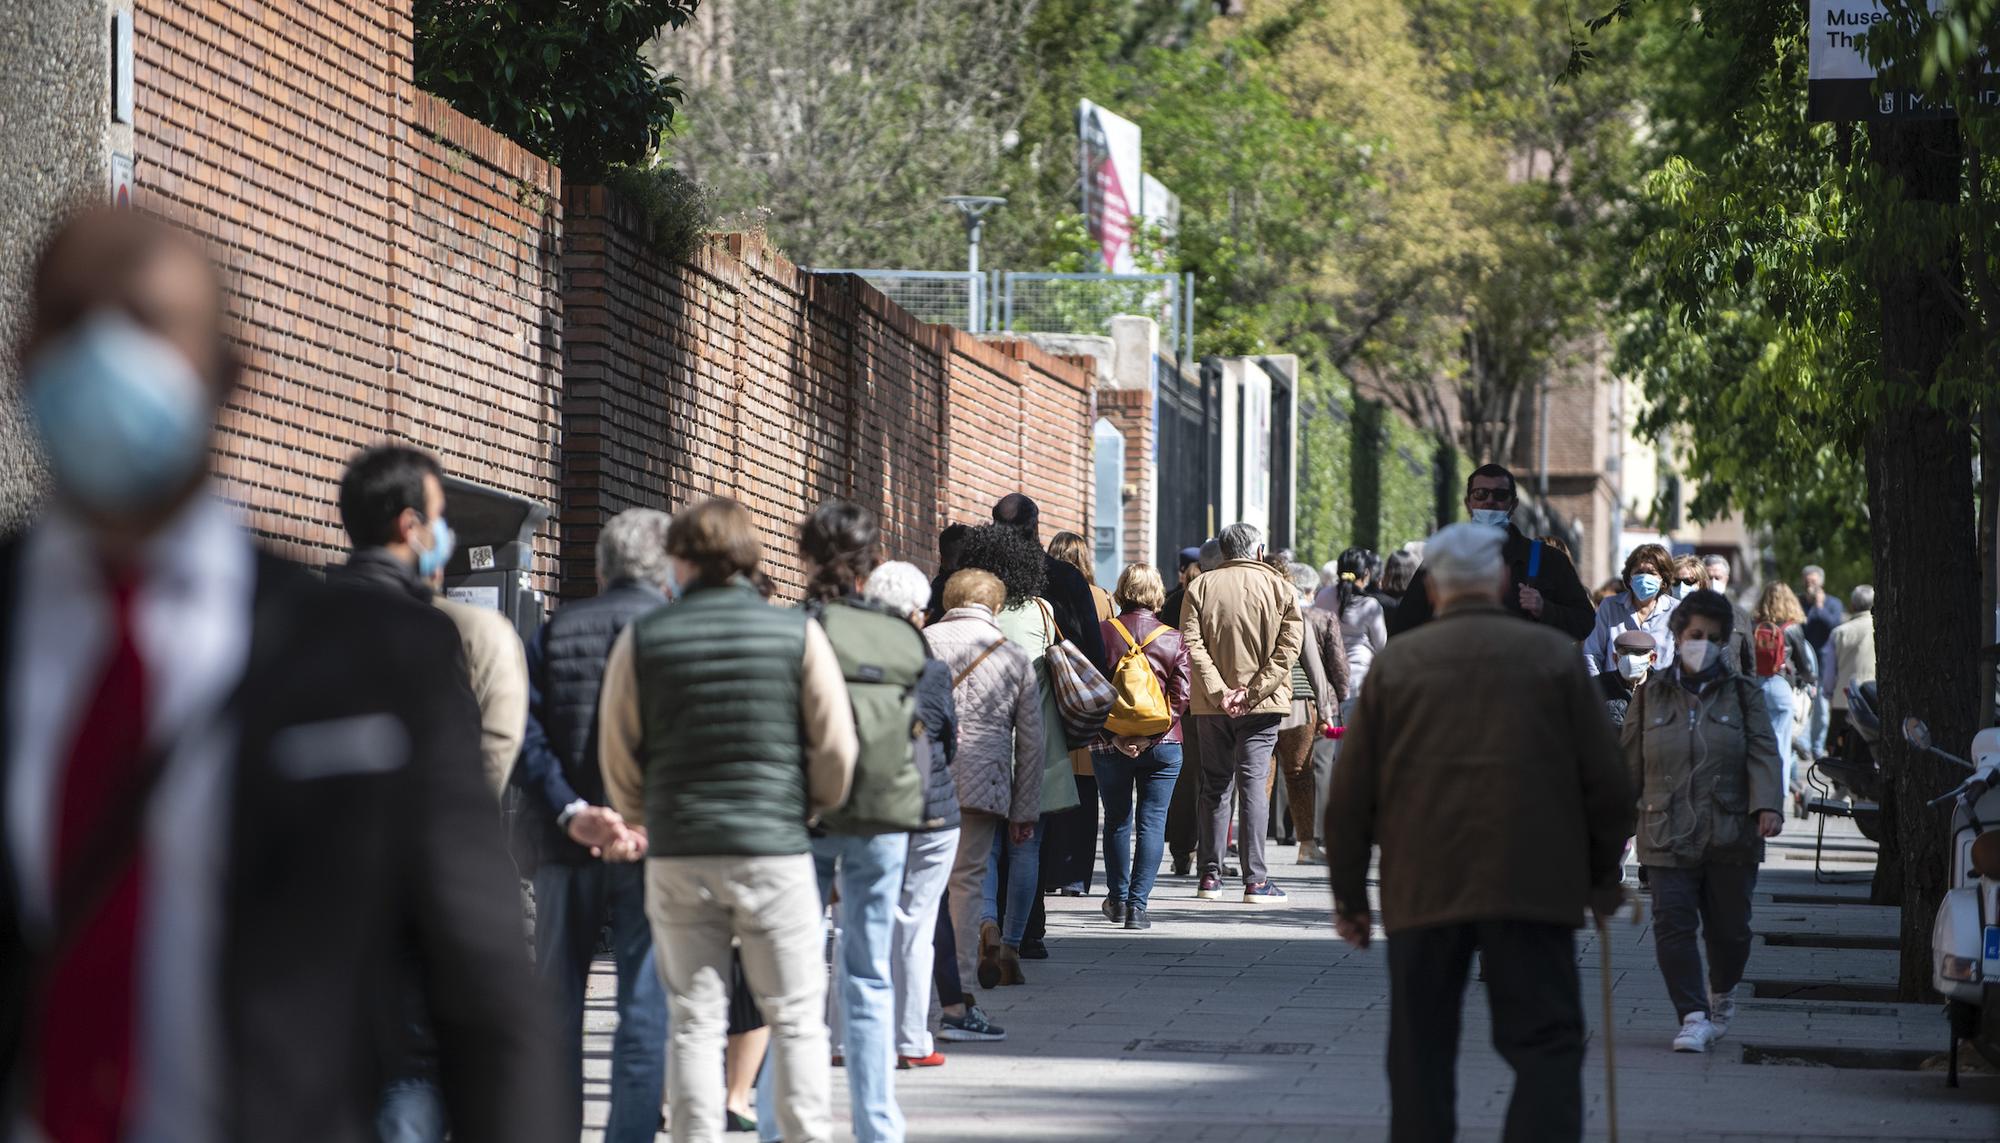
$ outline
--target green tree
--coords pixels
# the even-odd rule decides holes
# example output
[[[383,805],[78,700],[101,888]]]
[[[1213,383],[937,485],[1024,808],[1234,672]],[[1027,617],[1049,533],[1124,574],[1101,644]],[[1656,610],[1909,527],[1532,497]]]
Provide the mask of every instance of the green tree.
[[[656,72],[642,49],[664,28],[681,28],[696,9],[693,0],[413,0],[414,74],[417,85],[559,165],[571,179],[593,180],[613,167],[641,162],[653,153],[672,125],[681,92],[676,79]]]
[[[1991,122],[1980,118],[1958,66],[1995,36],[1989,21],[1952,22],[1984,4],[1951,3],[1937,20],[1922,2],[1886,0],[1891,20],[1868,35],[1877,59],[1902,61],[1896,80],[1960,108],[1957,122],[1870,123],[1859,141],[1848,128],[1804,125],[1805,48],[1794,5],[1748,3],[1707,7],[1688,25],[1686,75],[1720,83],[1681,85],[1685,98],[1666,106],[1668,132],[1684,157],[1653,180],[1653,207],[1664,228],[1638,264],[1662,294],[1631,296],[1627,308],[1663,307],[1673,327],[1641,327],[1635,352],[1654,370],[1647,382],[1692,433],[1696,473],[1741,483],[1758,513],[1776,510],[1779,491],[1836,476],[1858,456],[1865,478],[1868,531],[1879,588],[1876,628],[1885,723],[1920,714],[1946,742],[1965,742],[1991,701],[1992,681],[1976,655],[1993,594],[1982,606],[1972,478],[1973,425],[1994,416],[1991,262],[1987,244],[1999,220],[1985,201]],[[1887,735],[1881,752],[1892,779],[1883,809],[1893,828],[1876,881],[1877,899],[1902,904],[1902,991],[1912,1001],[1928,992],[1929,921],[1943,890],[1943,834],[1928,802],[1953,778],[1941,765]],[[1718,362],[1738,381],[1722,393],[1703,367]],[[1731,440],[1727,416],[1758,431]],[[1629,2],[1605,14],[1609,20],[1641,13]]]

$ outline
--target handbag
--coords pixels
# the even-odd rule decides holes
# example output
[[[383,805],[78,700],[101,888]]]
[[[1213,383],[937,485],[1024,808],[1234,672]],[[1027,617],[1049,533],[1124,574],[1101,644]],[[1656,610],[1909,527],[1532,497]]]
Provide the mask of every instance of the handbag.
[[[1067,744],[1073,749],[1084,747],[1101,731],[1116,699],[1116,692],[1104,675],[1071,643],[1061,637],[1053,622],[1053,615],[1046,601],[1038,599],[1049,644],[1044,656],[1051,688],[1063,725]]]

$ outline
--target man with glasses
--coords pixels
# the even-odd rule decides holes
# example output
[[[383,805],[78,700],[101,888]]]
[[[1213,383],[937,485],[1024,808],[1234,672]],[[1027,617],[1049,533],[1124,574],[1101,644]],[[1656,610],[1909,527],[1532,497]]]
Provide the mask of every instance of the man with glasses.
[[[1516,482],[1510,471],[1497,464],[1486,464],[1475,470],[1469,478],[1464,503],[1472,522],[1504,530],[1502,556],[1509,570],[1510,586],[1500,602],[1513,615],[1551,626],[1581,642],[1593,629],[1595,609],[1569,557],[1552,545],[1529,539],[1512,524],[1512,515],[1518,504]],[[1398,608],[1387,616],[1389,633],[1394,636],[1422,625],[1432,618],[1433,610],[1427,589],[1428,569],[1418,570]]]

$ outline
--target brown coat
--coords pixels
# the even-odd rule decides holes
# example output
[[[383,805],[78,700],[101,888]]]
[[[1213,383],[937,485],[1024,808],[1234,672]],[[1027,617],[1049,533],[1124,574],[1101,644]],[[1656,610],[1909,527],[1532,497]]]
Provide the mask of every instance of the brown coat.
[[[1343,913],[1364,912],[1371,845],[1381,846],[1381,919],[1389,933],[1431,925],[1480,920],[1523,920],[1580,926],[1591,889],[1617,883],[1624,841],[1632,833],[1633,799],[1599,692],[1567,633],[1513,617],[1495,605],[1460,606],[1389,643],[1376,659],[1345,734],[1327,803],[1324,831],[1337,909]]]
[[[1251,714],[1287,714],[1291,709],[1291,670],[1304,641],[1295,589],[1290,582],[1260,560],[1234,560],[1196,578],[1187,588],[1182,630],[1189,652],[1194,682],[1189,714],[1221,716],[1223,695],[1237,687],[1248,687]]]
[[[1655,672],[1630,700],[1622,730],[1622,742],[1632,785],[1639,793],[1636,852],[1641,864],[1686,869],[1708,864],[1755,865],[1763,860],[1765,846],[1755,824],[1758,811],[1782,812],[1782,770],[1770,716],[1758,681],[1728,672],[1697,696],[1681,686],[1676,669]]]

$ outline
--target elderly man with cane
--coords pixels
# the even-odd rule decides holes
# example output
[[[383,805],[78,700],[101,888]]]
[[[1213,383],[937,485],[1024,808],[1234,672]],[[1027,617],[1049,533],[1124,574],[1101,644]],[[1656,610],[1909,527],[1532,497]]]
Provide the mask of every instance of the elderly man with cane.
[[[1388,1054],[1392,1143],[1448,1141],[1456,1134],[1455,1068],[1465,984],[1475,949],[1483,957],[1497,1049],[1517,1074],[1503,1138],[1510,1143],[1555,1143],[1582,1138],[1584,1023],[1573,937],[1587,910],[1606,917],[1623,901],[1619,859],[1634,822],[1634,802],[1599,694],[1567,634],[1511,616],[1500,604],[1511,583],[1499,529],[1454,524],[1427,543],[1427,584],[1439,619],[1389,643],[1374,663],[1344,739],[1324,821],[1339,935],[1359,949],[1371,943],[1371,917],[1367,886],[1371,847],[1381,846],[1381,917],[1388,939],[1392,1021]]]

